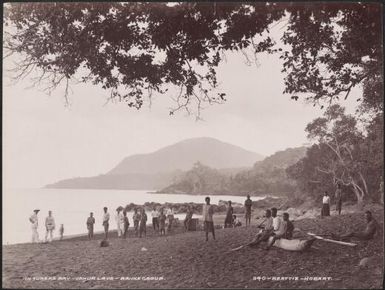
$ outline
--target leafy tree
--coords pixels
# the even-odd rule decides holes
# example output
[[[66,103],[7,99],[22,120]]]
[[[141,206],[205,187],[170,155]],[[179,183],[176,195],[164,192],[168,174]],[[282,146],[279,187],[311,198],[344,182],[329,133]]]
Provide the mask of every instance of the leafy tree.
[[[360,154],[361,150],[360,145],[363,139],[362,133],[358,132],[356,119],[353,116],[344,114],[344,109],[338,105],[333,105],[326,110],[323,117],[316,119],[307,126],[306,130],[310,139],[314,139],[328,147],[334,157],[325,160],[325,167],[317,166],[316,168],[319,172],[332,175],[335,183],[339,182],[343,184],[352,186],[357,198],[357,201],[362,202],[364,197],[368,194],[367,182],[362,172],[362,160]]]
[[[307,151],[306,157],[302,159],[296,164],[288,168],[287,172],[290,177],[296,179],[303,191],[308,191],[310,195],[314,195],[318,191],[327,189],[332,190],[336,183],[339,183],[352,191],[356,195],[356,200],[360,203],[367,198],[378,199],[375,195],[376,191],[376,183],[379,184],[380,175],[383,169],[383,151],[382,146],[379,146],[382,142],[380,130],[383,128],[382,122],[377,118],[369,127],[362,131],[358,127],[357,119],[351,115],[345,114],[344,109],[338,105],[332,105],[325,111],[324,116],[316,119],[307,125],[306,129],[309,138],[314,140],[318,143],[314,145]]]
[[[184,192],[192,194],[214,194],[227,193],[228,191],[226,187],[227,181],[227,177],[219,172],[217,170],[204,165],[199,162],[196,162],[191,169],[186,172],[179,177],[174,183],[162,190],[166,192],[169,191],[177,191]]]
[[[111,97],[126,101],[129,106],[140,108],[146,95],[150,98],[153,91],[165,93],[170,85],[178,87],[180,91],[176,99],[179,108],[188,108],[193,99],[198,102],[198,108],[202,102],[216,103],[224,101],[226,93],[209,94],[209,90],[217,87],[216,69],[221,59],[220,54],[227,50],[237,50],[251,45],[251,39],[266,30],[269,24],[281,17],[284,12],[262,4],[251,5],[235,4],[217,5],[213,3],[183,3],[171,6],[165,3],[15,3],[8,5],[5,18],[7,24],[12,26],[13,31],[8,34],[5,46],[9,51],[23,53],[25,57],[19,65],[20,77],[27,73],[36,66],[41,69],[42,73],[38,81],[49,77],[54,89],[62,80],[67,82],[81,67],[90,73],[81,79],[84,82],[91,82],[111,91]],[[270,38],[265,38],[255,45],[256,49],[262,50],[271,46],[272,42]]]
[[[350,4],[344,3],[323,3],[321,10],[319,6],[314,8],[307,6],[303,9],[291,10],[289,25],[283,37],[283,42],[291,46],[291,50],[283,53],[284,67],[283,72],[287,73],[285,80],[286,87],[285,92],[292,94],[307,94],[308,99],[316,103],[323,100],[332,101],[348,97],[353,87],[361,84],[364,88],[361,100],[366,107],[382,111],[383,106],[382,99],[383,92],[382,87],[383,73],[382,69],[383,63],[381,39],[382,29],[381,5],[377,4],[361,3]]]
[[[152,92],[166,93],[170,85],[180,89],[175,99],[177,104],[170,114],[184,107],[188,112],[195,103],[199,111],[203,103],[220,103],[225,101],[225,92],[217,92],[218,85],[216,71],[219,64],[225,57],[226,51],[242,51],[247,58],[260,52],[279,53],[284,61],[283,70],[286,74],[285,81],[285,93],[291,94],[293,99],[298,99],[301,94],[315,104],[347,97],[354,86],[363,85],[364,91],[361,103],[377,111],[382,109],[382,38],[381,5],[377,3],[213,3],[175,3],[171,5],[164,3],[144,3],[92,2],[64,3],[12,3],[6,5],[4,21],[6,27],[4,45],[6,56],[15,53],[21,54],[23,58],[16,68],[16,78],[22,78],[37,67],[41,74],[34,81],[37,85],[45,81],[50,85],[46,88],[49,92],[64,82],[68,93],[69,79],[77,77],[81,81],[100,85],[111,93],[111,98],[126,101],[128,105],[139,109],[147,97],[151,98]],[[282,40],[287,48],[277,47],[270,33],[270,29],[279,22],[287,22]]]
[[[372,200],[378,202],[381,198],[380,185],[382,178],[384,170],[384,133],[383,114],[379,114],[370,121],[366,128],[366,135],[364,141],[360,144],[362,151],[361,151],[363,163],[363,173],[366,177],[368,189],[371,195]]]
[[[291,179],[296,181],[296,186],[300,193],[302,193],[302,200],[307,196],[318,202],[321,200],[324,191],[328,191],[329,193],[333,193],[335,189],[335,180],[332,174],[325,174],[319,171],[317,168],[327,168],[330,164],[331,160],[334,160],[331,162],[336,162],[337,158],[327,145],[322,143],[313,145],[307,150],[305,158],[304,157],[296,163],[290,166],[286,170],[287,176]],[[354,196],[354,193],[350,190],[348,186],[344,186],[344,192],[349,194],[344,195],[345,199],[353,199],[350,193]]]

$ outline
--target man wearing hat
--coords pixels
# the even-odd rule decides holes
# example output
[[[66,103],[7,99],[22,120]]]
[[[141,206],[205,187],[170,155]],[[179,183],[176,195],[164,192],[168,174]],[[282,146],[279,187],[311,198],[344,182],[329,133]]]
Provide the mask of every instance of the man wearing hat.
[[[35,209],[34,212],[29,219],[30,223],[31,221],[32,227],[31,225],[32,231],[32,243],[38,243],[39,241],[39,237],[37,229],[38,229],[38,217],[37,215],[40,210],[39,209]]]

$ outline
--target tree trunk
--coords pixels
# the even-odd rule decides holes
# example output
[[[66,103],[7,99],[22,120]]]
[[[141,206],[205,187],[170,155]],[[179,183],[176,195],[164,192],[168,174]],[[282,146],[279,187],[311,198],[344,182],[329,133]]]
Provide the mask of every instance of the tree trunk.
[[[364,207],[364,203],[363,199],[361,199],[357,201],[356,207],[358,211],[363,211]]]
[[[363,184],[364,188],[365,195],[368,195],[368,189],[366,181],[364,177],[360,171],[359,174],[359,175]]]
[[[353,189],[357,199],[357,208],[358,210],[362,210],[363,209],[364,201],[364,193],[360,187],[353,181],[351,183],[353,187]]]

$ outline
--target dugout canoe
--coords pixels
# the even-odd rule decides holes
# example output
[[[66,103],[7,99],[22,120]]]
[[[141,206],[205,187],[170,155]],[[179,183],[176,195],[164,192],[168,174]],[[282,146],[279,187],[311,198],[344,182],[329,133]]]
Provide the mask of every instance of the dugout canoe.
[[[313,243],[316,239],[314,238],[306,240],[296,239],[292,239],[290,240],[281,238],[281,239],[276,240],[273,246],[286,250],[291,251],[303,251],[309,249]],[[269,243],[272,241],[273,237],[269,237]]]

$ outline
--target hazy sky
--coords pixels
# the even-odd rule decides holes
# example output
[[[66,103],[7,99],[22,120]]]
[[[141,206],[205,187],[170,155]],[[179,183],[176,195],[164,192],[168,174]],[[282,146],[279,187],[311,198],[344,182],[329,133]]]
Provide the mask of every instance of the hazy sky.
[[[208,107],[202,112],[203,121],[198,121],[182,112],[169,117],[170,98],[166,95],[158,96],[153,100],[152,108],[146,106],[139,111],[130,108],[123,103],[114,104],[110,103],[103,107],[109,93],[91,85],[77,85],[72,87],[74,93],[70,95],[72,105],[69,109],[64,106],[63,91],[57,91],[49,97],[37,88],[26,89],[31,83],[27,79],[16,85],[3,86],[3,179],[6,187],[39,187],[60,179],[81,176],[91,176],[107,172],[126,156],[133,154],[150,152],[187,138],[209,136],[267,156],[278,150],[302,145],[308,142],[304,129],[307,123],[321,114],[320,109],[300,102],[291,100],[289,95],[283,95],[283,76],[280,71],[283,66],[277,56],[260,54],[259,65],[247,66],[241,53],[227,54],[227,62],[222,64],[218,71],[218,78],[221,83],[221,90],[226,92],[228,100],[225,104]],[[346,104],[351,112],[359,91],[355,90]]]

